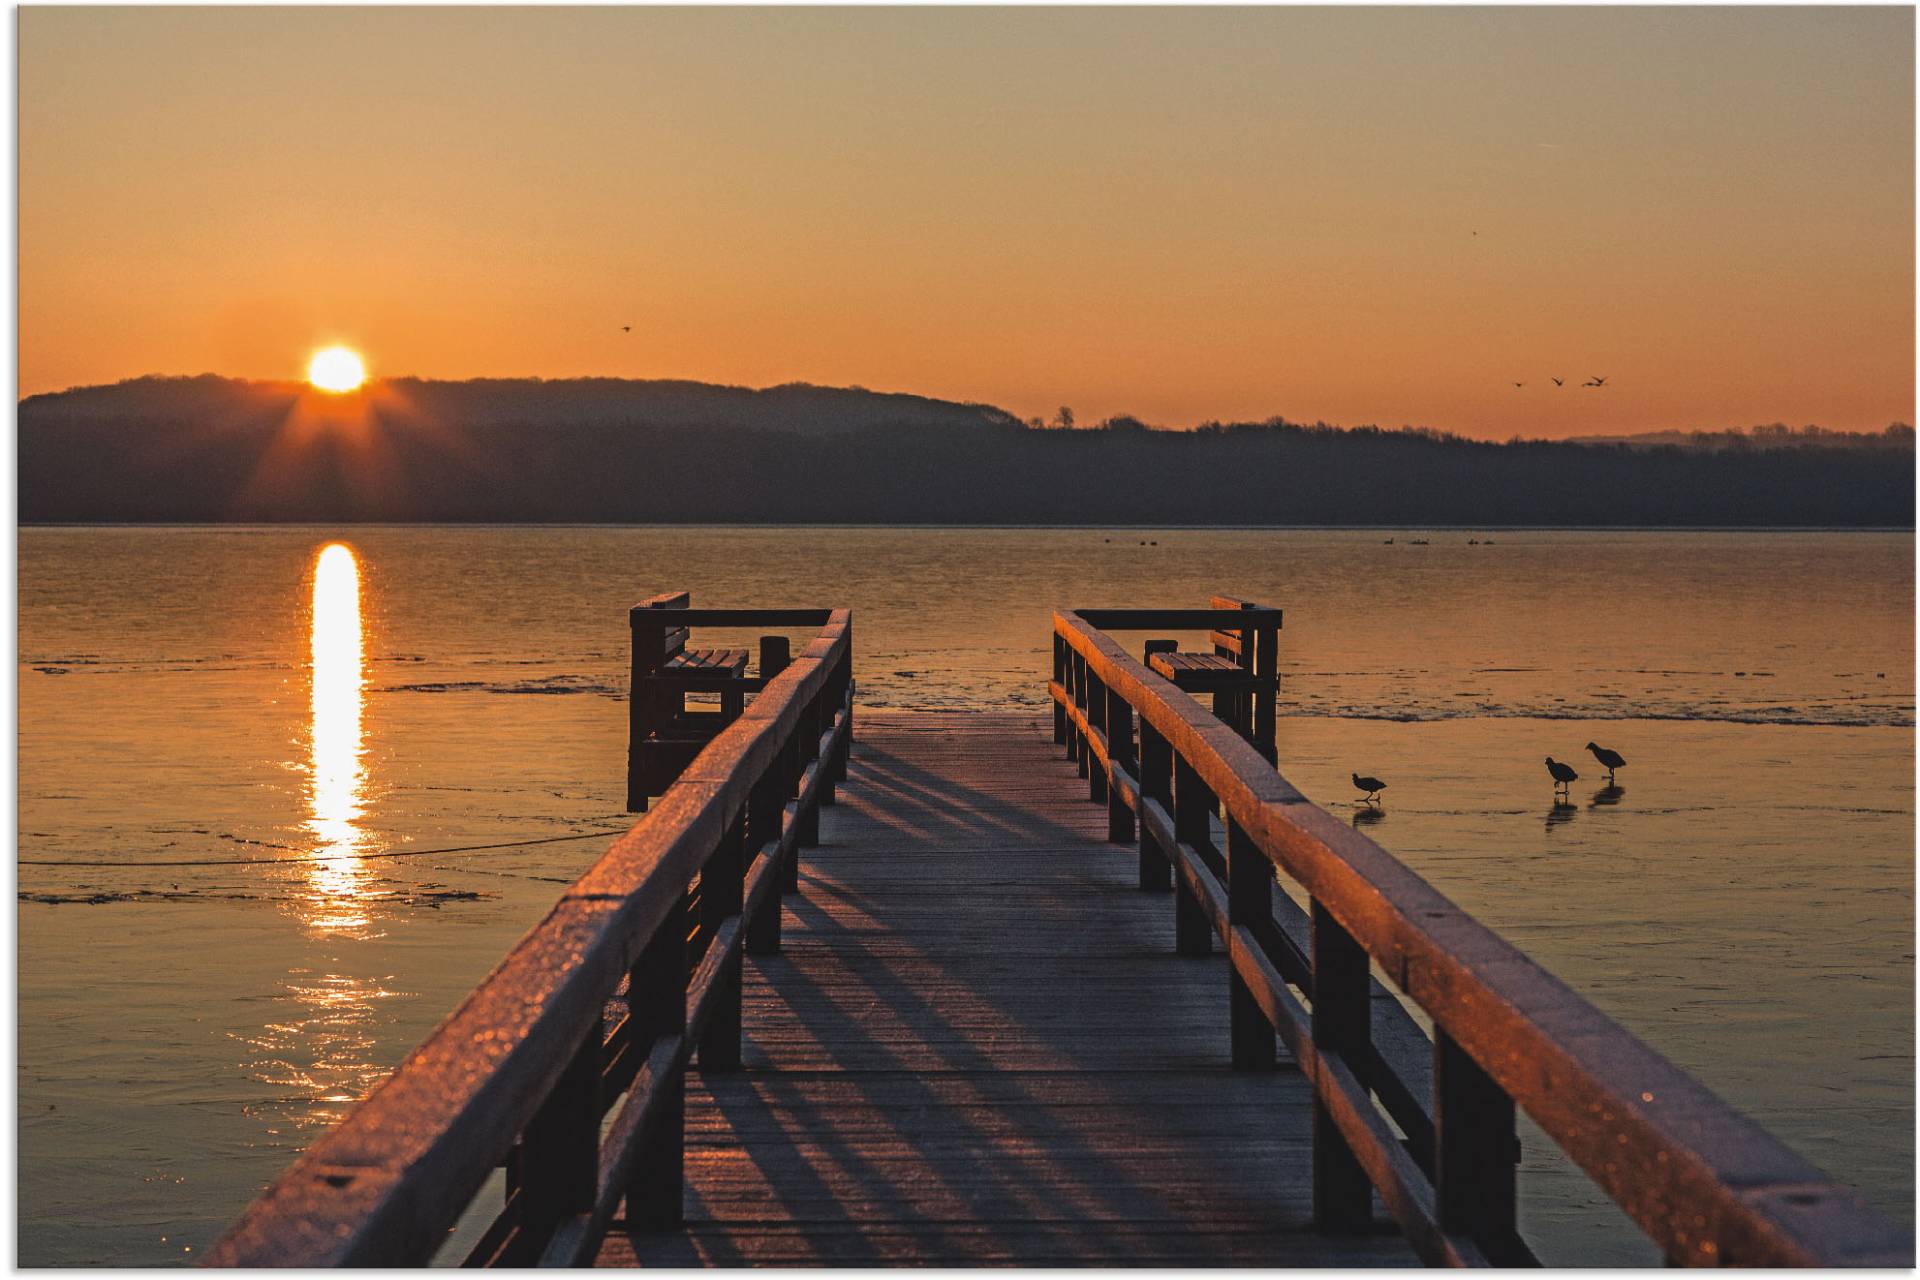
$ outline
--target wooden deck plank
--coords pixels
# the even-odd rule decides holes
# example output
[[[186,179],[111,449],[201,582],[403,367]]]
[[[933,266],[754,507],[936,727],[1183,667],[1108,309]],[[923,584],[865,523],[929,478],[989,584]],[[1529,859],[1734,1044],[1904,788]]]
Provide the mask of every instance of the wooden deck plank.
[[[617,1221],[599,1256],[600,1265],[1402,1265],[1413,1257],[1394,1233],[1330,1240],[1311,1233],[1310,1090],[1290,1064],[1261,1075],[1229,1070],[1225,958],[1175,956],[1171,895],[1140,893],[1133,850],[1105,842],[1106,820],[1036,714],[861,713],[848,780],[823,818],[820,847],[803,850],[800,893],[786,899],[781,952],[747,960],[742,1071],[688,1076],[686,1228],[642,1235]]]

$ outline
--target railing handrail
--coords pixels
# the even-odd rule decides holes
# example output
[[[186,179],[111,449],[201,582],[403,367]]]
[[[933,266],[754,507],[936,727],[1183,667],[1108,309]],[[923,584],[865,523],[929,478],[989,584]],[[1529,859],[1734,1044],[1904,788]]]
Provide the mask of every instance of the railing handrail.
[[[1120,647],[1097,623],[1113,621],[1123,628],[1204,626],[1201,610],[1058,610],[1054,631],[1104,690],[1121,698],[1185,763],[1262,855],[1300,884],[1380,968],[1657,1243],[1677,1262],[1776,1265],[1912,1265],[1913,1237],[1729,1105],[1456,905],[1372,840],[1315,806],[1230,727]],[[1151,803],[1124,759],[1103,761],[1119,792],[1142,809]],[[1315,1070],[1315,1091],[1324,1098],[1339,1085]],[[1108,754],[1104,733],[1082,720],[1102,757]]]
[[[684,775],[575,882],[490,974],[379,1086],[301,1155],[254,1201],[202,1261],[205,1266],[419,1264],[432,1257],[484,1183],[552,1098],[585,1044],[597,1049],[605,1005],[656,933],[683,902],[689,883],[743,819],[756,790],[835,678],[850,678],[851,612],[789,611],[823,619],[823,629],[732,723],[707,744]]]

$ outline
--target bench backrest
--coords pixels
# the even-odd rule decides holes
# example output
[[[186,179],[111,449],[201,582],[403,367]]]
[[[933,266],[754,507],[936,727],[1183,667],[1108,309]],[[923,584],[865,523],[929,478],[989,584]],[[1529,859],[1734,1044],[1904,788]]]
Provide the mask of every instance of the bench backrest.
[[[681,591],[657,595],[641,602],[632,615],[634,646],[633,663],[635,676],[656,671],[684,651],[689,639],[690,629],[683,625],[673,625],[670,618],[663,617],[658,626],[647,625],[650,620],[642,610],[684,610],[690,607],[690,592]]]

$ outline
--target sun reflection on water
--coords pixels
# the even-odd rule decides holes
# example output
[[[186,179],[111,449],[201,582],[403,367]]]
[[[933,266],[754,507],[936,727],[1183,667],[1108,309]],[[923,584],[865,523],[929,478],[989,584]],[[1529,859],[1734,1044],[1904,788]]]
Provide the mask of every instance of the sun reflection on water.
[[[244,1070],[271,1091],[267,1099],[249,1110],[261,1120],[267,1145],[304,1147],[309,1131],[333,1123],[386,1073],[379,1063],[379,1003],[393,996],[390,973],[367,977],[353,971],[373,960],[365,949],[377,940],[378,877],[364,859],[371,841],[364,827],[367,781],[363,718],[365,698],[361,581],[356,553],[342,543],[322,547],[313,563],[309,665],[311,688],[305,829],[310,839],[298,858],[287,864],[300,886],[287,903],[312,938],[275,997],[276,1016],[256,1033],[236,1036],[245,1046]]]
[[[316,560],[312,593],[311,644],[311,721],[310,812],[306,827],[316,840],[307,872],[312,897],[307,921],[319,931],[356,933],[364,930],[371,920],[365,904],[371,875],[359,856],[367,838],[358,823],[363,814],[364,773],[362,719],[364,697],[363,646],[359,567],[353,551],[342,543],[325,546]]]

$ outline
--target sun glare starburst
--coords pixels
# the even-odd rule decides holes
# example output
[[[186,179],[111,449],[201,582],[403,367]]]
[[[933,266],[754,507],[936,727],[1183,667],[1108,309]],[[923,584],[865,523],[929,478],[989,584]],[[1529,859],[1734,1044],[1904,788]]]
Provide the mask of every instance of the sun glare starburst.
[[[334,393],[343,393],[355,390],[365,381],[366,373],[364,363],[359,355],[346,347],[334,346],[315,352],[308,365],[308,377],[311,384],[319,389]]]

